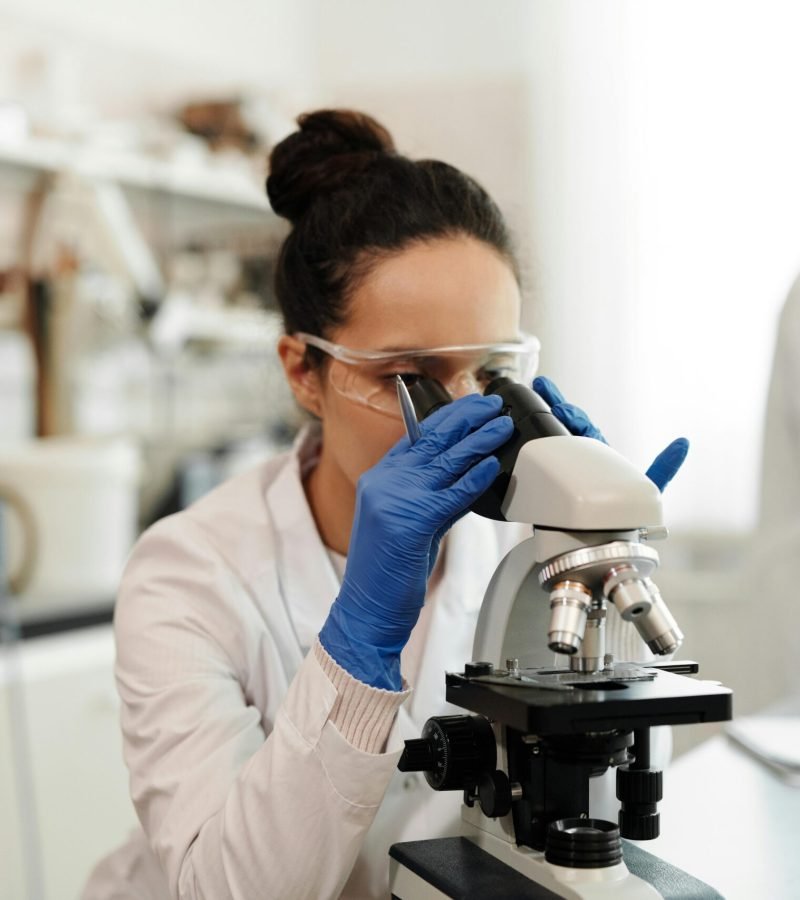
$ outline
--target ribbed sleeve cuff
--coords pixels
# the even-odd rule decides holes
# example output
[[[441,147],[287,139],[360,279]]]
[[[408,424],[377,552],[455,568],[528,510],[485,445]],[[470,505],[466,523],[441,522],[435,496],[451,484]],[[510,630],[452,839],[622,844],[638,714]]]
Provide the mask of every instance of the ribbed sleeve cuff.
[[[398,709],[411,692],[404,680],[403,690],[398,692],[372,687],[353,677],[332,658],[317,639],[313,646],[312,651],[325,674],[336,689],[337,696],[328,718],[348,742],[357,749],[367,753],[376,754],[383,752]]]

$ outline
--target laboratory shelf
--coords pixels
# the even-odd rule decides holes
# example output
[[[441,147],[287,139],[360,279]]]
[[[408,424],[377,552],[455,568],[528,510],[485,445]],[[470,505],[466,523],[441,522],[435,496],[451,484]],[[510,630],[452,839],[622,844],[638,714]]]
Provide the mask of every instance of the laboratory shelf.
[[[71,173],[91,179],[117,182],[123,186],[173,195],[179,197],[271,213],[263,188],[252,173],[221,163],[217,165],[209,161],[181,159],[170,161],[128,152],[116,152],[56,139],[37,138],[11,142],[0,142],[0,166],[28,169],[48,174]]]

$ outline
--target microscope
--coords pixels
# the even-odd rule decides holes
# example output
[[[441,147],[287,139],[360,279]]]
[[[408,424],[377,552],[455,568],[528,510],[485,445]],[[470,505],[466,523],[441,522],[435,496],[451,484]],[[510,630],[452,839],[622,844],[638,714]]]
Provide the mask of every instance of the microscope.
[[[443,898],[566,898],[570,900],[720,898],[714,889],[633,844],[658,837],[662,774],[651,762],[651,728],[731,719],[731,690],[695,678],[696,663],[669,661],[684,638],[652,578],[660,559],[651,542],[666,536],[659,489],[621,455],[600,441],[572,436],[531,389],[500,376],[484,392],[500,394],[517,427],[512,438],[499,452],[501,474],[472,510],[491,518],[532,524],[533,536],[515,547],[500,563],[487,589],[479,615],[472,653],[462,672],[446,674],[446,700],[467,712],[429,718],[419,739],[406,741],[398,769],[422,772],[432,789],[463,792],[462,836],[400,843],[390,849],[391,896],[404,900]],[[615,659],[606,651],[606,626],[612,605],[660,661],[637,663]],[[615,777],[619,807],[617,822],[595,817],[590,806],[590,781]],[[409,389],[419,420],[450,399],[438,383],[424,378]]]

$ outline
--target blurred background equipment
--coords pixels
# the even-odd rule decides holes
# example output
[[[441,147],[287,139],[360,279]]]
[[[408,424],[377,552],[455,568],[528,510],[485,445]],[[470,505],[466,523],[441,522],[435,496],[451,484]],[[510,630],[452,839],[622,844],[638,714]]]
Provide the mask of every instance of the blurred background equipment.
[[[35,432],[36,422],[36,369],[32,344],[28,336],[22,331],[0,331],[0,406],[4,412],[0,420],[0,442],[4,443],[31,438]]]
[[[0,497],[17,497],[31,523],[24,522],[18,508],[13,503],[6,513],[4,533],[8,578],[15,587],[15,601],[24,612],[23,621],[51,616],[55,617],[97,606],[109,606],[113,600],[122,567],[138,531],[139,453],[131,440],[58,437],[20,443],[9,447],[0,446]],[[25,553],[34,553],[32,562],[24,563]],[[31,547],[31,531],[35,536],[35,547]]]
[[[197,78],[197,68],[163,67],[130,48],[108,52],[106,41],[81,34],[93,13],[84,9],[64,31],[51,27],[49,10],[11,5],[0,10],[0,441],[0,541],[6,561],[0,654],[0,844],[3,850],[1,900],[77,897],[92,865],[136,824],[120,748],[111,623],[114,598],[125,559],[140,530],[157,518],[183,507],[231,474],[288,445],[299,421],[273,347],[282,328],[272,297],[273,260],[285,227],[270,213],[262,187],[271,131],[286,127],[282,113],[260,94],[231,104],[202,96],[217,80]],[[177,41],[184,25],[182,12],[169,40]]]
[[[800,395],[797,390],[800,385],[800,274],[791,288],[781,311],[776,337],[767,401],[761,469],[761,489],[759,519],[759,527],[762,532],[783,527],[797,521],[800,504]]]

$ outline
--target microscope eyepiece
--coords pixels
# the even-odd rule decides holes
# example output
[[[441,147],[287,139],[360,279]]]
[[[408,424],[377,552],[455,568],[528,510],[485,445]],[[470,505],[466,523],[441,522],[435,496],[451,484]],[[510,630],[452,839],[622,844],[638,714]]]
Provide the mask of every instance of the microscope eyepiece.
[[[494,379],[485,387],[484,396],[498,394],[504,400],[503,414],[511,417],[515,425],[513,436],[494,453],[500,463],[500,472],[496,480],[472,506],[472,510],[482,516],[499,521],[506,521],[501,508],[520,449],[529,441],[537,438],[569,434],[568,429],[553,415],[545,401],[529,387],[502,375]],[[418,420],[422,420],[453,399],[446,390],[436,379],[424,377],[415,381],[408,389]]]
[[[408,388],[408,393],[411,398],[418,421],[422,421],[443,406],[451,402],[453,398],[439,381],[426,377],[422,377],[415,380]]]

